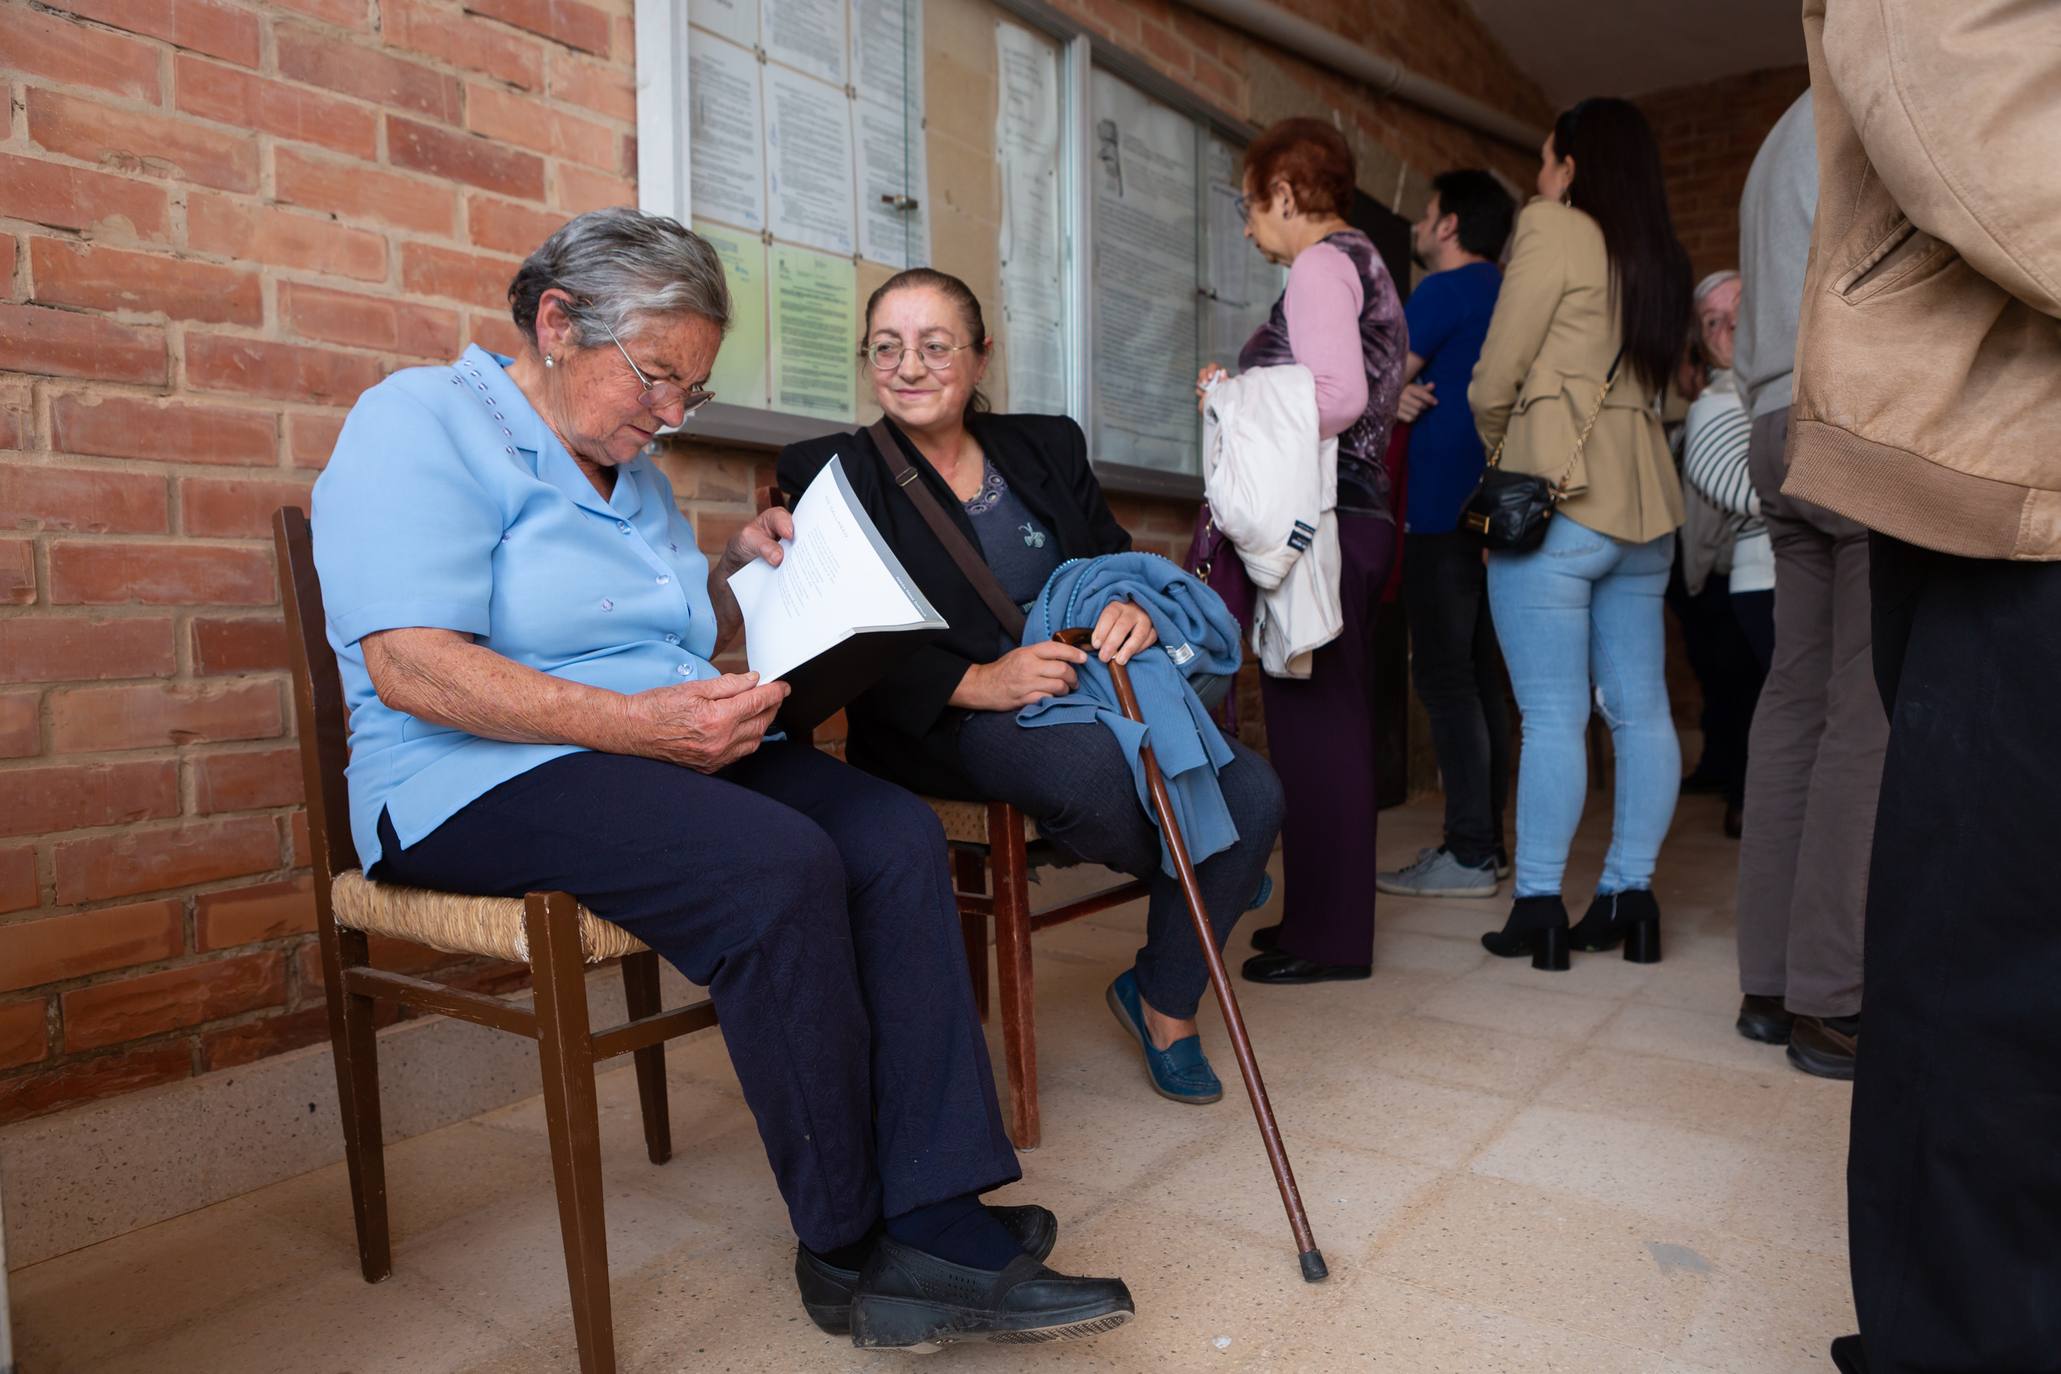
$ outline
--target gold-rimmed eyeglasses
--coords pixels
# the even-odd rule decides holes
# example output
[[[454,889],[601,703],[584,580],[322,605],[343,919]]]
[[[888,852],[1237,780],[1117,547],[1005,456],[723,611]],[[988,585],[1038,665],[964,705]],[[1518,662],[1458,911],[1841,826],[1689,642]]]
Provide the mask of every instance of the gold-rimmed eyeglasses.
[[[644,374],[611,328],[604,321],[604,329],[644,389],[639,398],[640,405],[655,414],[676,404],[684,404],[682,422],[714,398],[715,394],[712,390],[697,388],[690,389],[673,382],[653,381]]]
[[[916,353],[931,372],[944,372],[950,369],[957,353],[975,346],[971,344],[954,346],[939,340],[930,340],[914,346],[884,341],[862,346],[859,353],[876,371],[889,372],[899,369],[904,358],[911,352]]]

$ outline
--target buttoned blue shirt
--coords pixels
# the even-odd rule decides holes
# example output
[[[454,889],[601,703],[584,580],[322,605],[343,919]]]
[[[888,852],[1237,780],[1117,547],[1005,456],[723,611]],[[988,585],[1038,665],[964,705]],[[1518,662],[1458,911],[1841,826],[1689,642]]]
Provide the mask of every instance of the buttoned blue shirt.
[[[627,694],[713,675],[716,622],[706,585],[707,566],[667,480],[645,454],[619,467],[612,497],[603,497],[504,371],[510,360],[473,345],[451,366],[406,369],[367,390],[352,409],[312,497],[313,550],[349,715],[349,819],[361,864],[369,872],[380,856],[377,819],[384,808],[403,847],[410,846],[491,787],[580,747],[491,741],[394,710],[378,699],[364,662],[363,637],[392,628],[429,627],[455,631],[520,664],[563,679]]]

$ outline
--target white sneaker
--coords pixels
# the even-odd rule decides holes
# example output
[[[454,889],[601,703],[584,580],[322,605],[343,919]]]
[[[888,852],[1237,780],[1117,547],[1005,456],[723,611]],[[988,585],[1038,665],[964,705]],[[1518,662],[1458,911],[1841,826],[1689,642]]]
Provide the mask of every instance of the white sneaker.
[[[1441,847],[1423,849],[1414,863],[1404,868],[1377,874],[1376,885],[1379,892],[1397,895],[1428,897],[1493,897],[1500,887],[1494,859],[1478,867],[1464,865],[1448,850]]]

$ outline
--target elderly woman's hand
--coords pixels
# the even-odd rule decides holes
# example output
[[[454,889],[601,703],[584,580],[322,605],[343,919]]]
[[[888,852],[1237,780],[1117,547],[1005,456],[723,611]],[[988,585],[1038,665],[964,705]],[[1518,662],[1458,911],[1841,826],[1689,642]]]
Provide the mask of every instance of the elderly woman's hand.
[[[780,507],[771,507],[741,528],[727,544],[719,564],[725,578],[760,557],[776,567],[784,556],[780,541],[794,538],[794,525],[790,512]]]
[[[756,674],[746,673],[675,684],[627,696],[631,752],[711,774],[755,751],[790,689],[786,682],[760,683]]]
[[[1115,601],[1105,607],[1094,628],[1091,640],[1102,663],[1114,662],[1127,665],[1132,657],[1157,643],[1156,629],[1149,614],[1134,603]]]

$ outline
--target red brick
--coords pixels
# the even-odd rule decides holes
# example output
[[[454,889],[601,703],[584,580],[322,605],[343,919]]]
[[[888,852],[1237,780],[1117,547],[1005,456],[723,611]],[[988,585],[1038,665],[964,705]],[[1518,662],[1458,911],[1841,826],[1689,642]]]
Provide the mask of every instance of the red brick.
[[[156,105],[160,99],[157,51],[150,45],[61,17],[24,7],[10,10],[7,22],[7,64],[21,73],[66,86],[87,86],[116,95]]]
[[[195,617],[191,623],[194,671],[206,675],[285,670],[289,667],[288,645],[284,623],[277,619]]]
[[[38,582],[32,541],[27,540],[0,540],[0,604],[31,605],[35,601]]]
[[[0,991],[10,991],[173,958],[183,950],[183,902],[176,898],[152,901],[0,926]]]
[[[525,257],[567,222],[567,217],[561,213],[498,199],[477,193],[466,196],[468,233],[472,244],[487,250]]]
[[[270,0],[273,6],[341,27],[369,31],[373,26],[370,0]]]
[[[449,237],[455,225],[458,193],[451,185],[355,164],[307,155],[282,147],[275,152],[275,181],[278,200],[336,214],[353,221],[368,221]]]
[[[613,171],[619,168],[619,133],[615,128],[542,106],[534,97],[476,83],[468,87],[466,105],[467,127],[478,133],[550,155],[567,158]]]
[[[308,867],[313,850],[309,820],[306,810],[300,810],[293,813],[288,827],[291,867]]]
[[[230,1068],[329,1039],[330,1030],[327,1005],[317,1005],[294,1012],[265,1017],[242,1024],[204,1033],[199,1037],[203,1066],[207,1072]],[[373,1025],[390,1024],[399,1018],[400,1007],[380,1003]],[[390,1006],[393,1014],[382,1015]]]
[[[53,749],[58,752],[86,752],[145,748],[201,742],[277,738],[285,728],[278,686],[268,679],[244,682],[200,685],[146,685],[79,688],[52,694],[50,701]]]
[[[345,416],[345,412],[331,411],[327,412],[295,412],[288,416],[288,452],[291,465],[300,468],[324,468],[334,450]]]
[[[109,605],[131,603],[184,606],[209,604],[262,605],[277,599],[269,549],[212,547],[175,543],[116,543],[69,540],[51,543],[51,604]]]
[[[386,370],[377,359],[327,349],[236,337],[209,335],[188,335],[186,373],[188,383],[198,389],[242,392],[286,400],[348,405],[381,379]]]
[[[45,1070],[0,1078],[0,1123],[23,1120],[64,1108],[133,1091],[190,1076],[192,1052],[185,1043],[169,1043],[124,1052],[72,1060]]]
[[[172,638],[172,621],[167,618],[130,618],[99,620],[73,616],[19,616],[0,620],[0,682],[45,682],[169,676],[177,668]]]
[[[28,845],[11,848],[0,848],[0,912],[20,910],[38,905],[40,900],[33,851]]]
[[[454,311],[417,304],[405,299],[381,298],[288,282],[280,285],[280,313],[289,330],[304,337],[430,359],[449,360],[457,354],[460,328],[459,315]]]
[[[186,534],[207,537],[270,538],[274,513],[283,506],[294,506],[307,511],[310,485],[307,481],[185,478],[180,480],[181,526]]]
[[[266,951],[224,959],[212,960],[87,987],[61,995],[67,1051],[98,1048],[283,1003],[285,994],[284,963],[276,952]]]
[[[483,347],[507,357],[519,357],[529,342],[506,313],[496,315],[472,314],[468,327],[469,339]]]
[[[0,370],[160,385],[168,381],[168,358],[163,330],[156,326],[133,326],[75,312],[0,302]]]
[[[35,283],[31,298],[39,302],[107,311],[162,312],[177,320],[257,325],[263,321],[260,281],[254,272],[204,262],[57,239],[37,238],[30,242],[31,267]]]
[[[401,277],[404,291],[413,296],[445,297],[487,307],[506,307],[508,286],[520,264],[514,260],[486,257],[414,242],[402,245]]]
[[[1146,19],[1141,22],[1141,39],[1146,55],[1156,63],[1176,73],[1186,75],[1191,69],[1193,48],[1162,24]]]
[[[0,1069],[12,1068],[42,1060],[48,1054],[48,999],[37,999],[0,1004]]]
[[[11,519],[15,528],[95,532],[162,533],[168,529],[165,479],[154,475],[88,470],[73,466],[6,463],[0,466],[0,520]]]
[[[282,25],[275,28],[279,75],[361,99],[376,106],[406,109],[454,124],[462,118],[461,83],[457,78],[311,29]]]
[[[200,761],[196,769],[198,814],[212,814],[300,805],[303,801],[301,761],[297,746],[271,750],[215,754]]]
[[[54,6],[113,26],[168,41],[173,45],[254,67],[259,61],[259,24],[256,16],[216,0],[52,0]]]
[[[197,251],[239,260],[314,271],[379,282],[387,277],[386,241],[376,233],[334,223],[328,219],[197,191],[189,194],[187,236],[189,245]]]
[[[180,55],[175,63],[176,105],[185,113],[292,140],[315,143],[368,161],[377,155],[377,128],[374,113],[362,106],[296,86],[264,78],[187,55]]]
[[[606,56],[611,50],[611,26],[608,14],[579,0],[465,0],[465,8],[470,12],[487,16],[557,41],[567,46]]]
[[[311,876],[303,874],[293,879],[201,895],[196,901],[196,933],[199,950],[212,951],[314,931],[316,919]]]
[[[395,166],[447,178],[519,198],[541,200],[544,195],[544,165],[542,159],[530,153],[503,147],[486,139],[447,130],[389,113],[386,118],[389,161]]]
[[[57,901],[68,904],[112,899],[264,872],[279,867],[279,833],[270,816],[243,816],[191,822],[175,827],[134,828],[54,844]]]
[[[1193,76],[1195,82],[1222,110],[1235,111],[1244,108],[1244,95],[1241,79],[1223,64],[1202,52],[1194,54]]]
[[[40,752],[40,694],[33,692],[0,693],[0,758],[18,758],[34,756]]]
[[[52,405],[53,448],[60,452],[214,465],[269,465],[277,460],[277,420],[269,413],[117,395],[98,396],[74,394],[56,397]]]
[[[235,191],[255,191],[258,184],[258,151],[255,136],[210,129],[173,116],[117,109],[59,92],[33,88],[28,93],[28,122],[31,139],[44,148],[126,171]]]
[[[180,814],[177,764],[169,759],[136,762],[52,765],[11,770],[0,793],[0,835],[21,836],[166,818]]]
[[[636,121],[636,97],[631,73],[628,69],[597,64],[564,50],[553,49],[548,52],[547,73],[547,91],[553,98],[575,104],[627,123]]]
[[[628,180],[568,164],[561,164],[557,167],[558,203],[570,216],[596,209],[637,205],[637,196],[634,184]]]
[[[35,441],[35,421],[31,409],[32,396],[24,377],[12,384],[0,383],[0,449],[23,450],[38,446]]]
[[[458,13],[435,8],[421,0],[381,0],[382,36],[390,46],[408,49],[464,69],[482,72],[529,91],[542,90],[545,47],[535,39]]]

